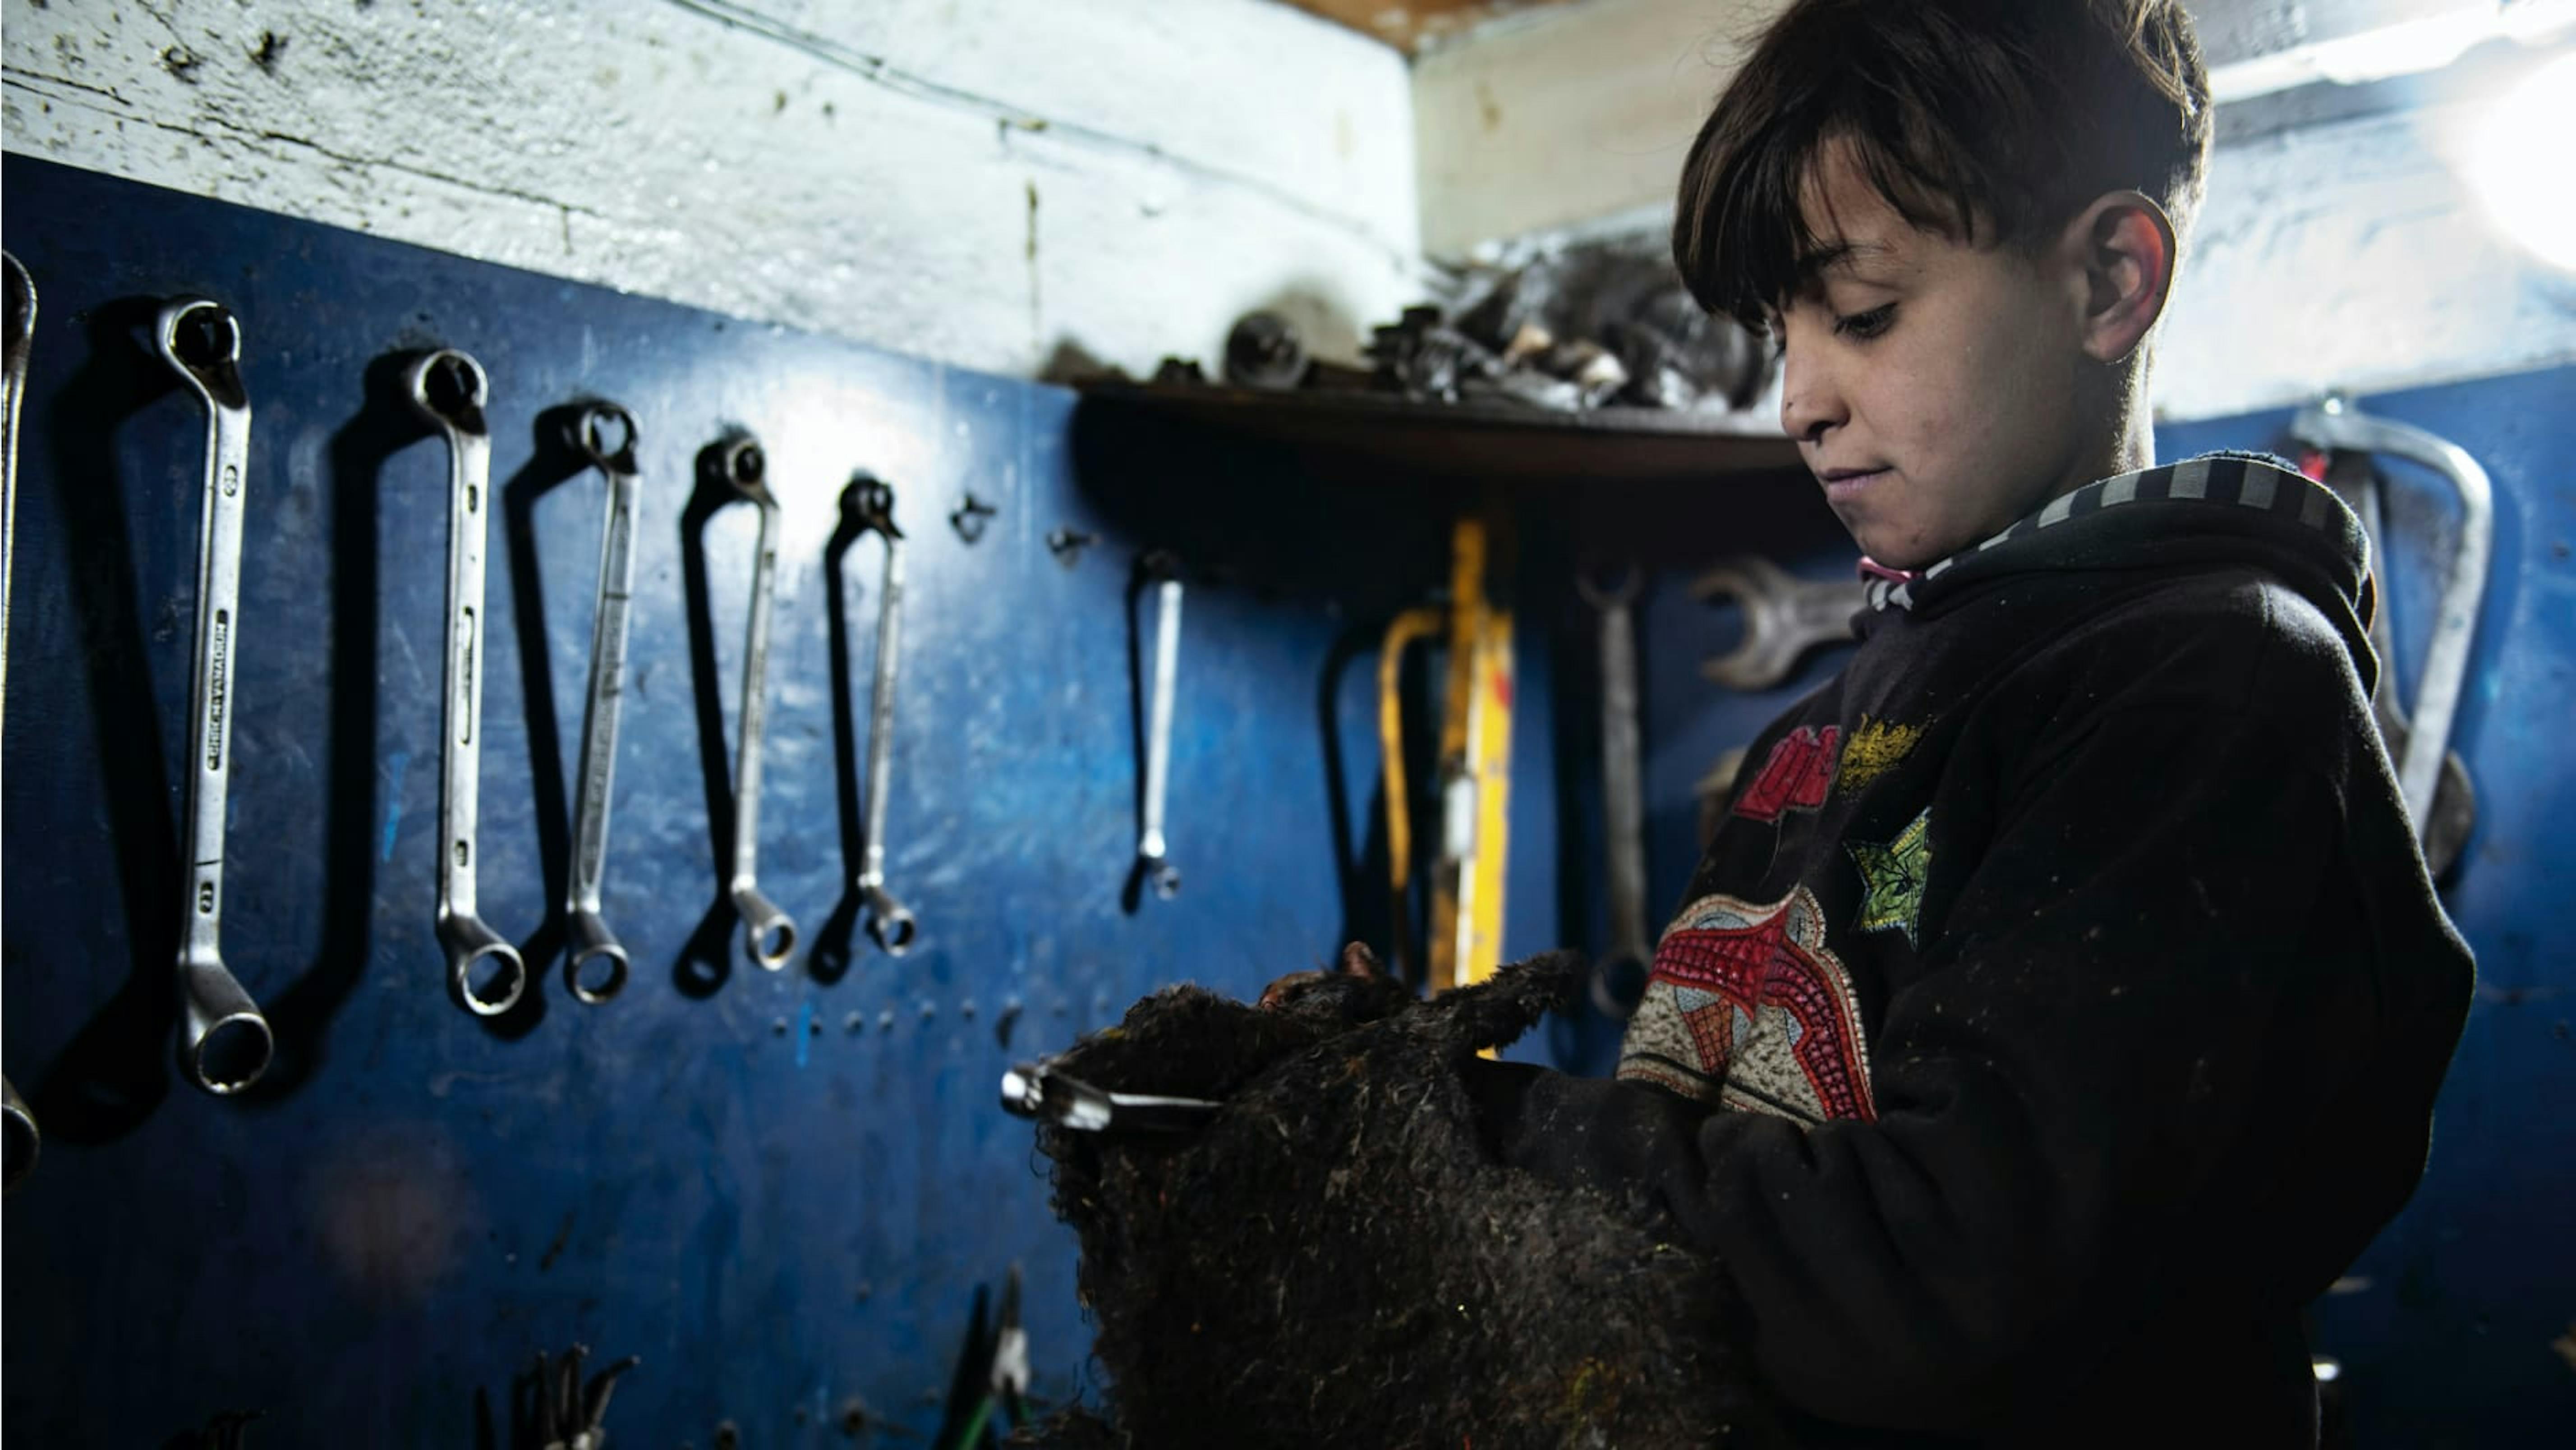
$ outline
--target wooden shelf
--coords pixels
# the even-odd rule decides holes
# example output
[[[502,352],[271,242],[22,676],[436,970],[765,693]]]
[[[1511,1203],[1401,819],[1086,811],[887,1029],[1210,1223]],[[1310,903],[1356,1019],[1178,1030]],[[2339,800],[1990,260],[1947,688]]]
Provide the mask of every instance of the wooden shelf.
[[[1737,417],[1624,407],[1564,413],[1492,403],[1435,404],[1360,390],[1261,391],[1220,385],[1143,383],[1105,380],[1078,384],[1086,408],[1155,414],[1347,459],[1448,478],[1529,483],[1676,480],[1798,467],[1796,446],[1774,426]]]

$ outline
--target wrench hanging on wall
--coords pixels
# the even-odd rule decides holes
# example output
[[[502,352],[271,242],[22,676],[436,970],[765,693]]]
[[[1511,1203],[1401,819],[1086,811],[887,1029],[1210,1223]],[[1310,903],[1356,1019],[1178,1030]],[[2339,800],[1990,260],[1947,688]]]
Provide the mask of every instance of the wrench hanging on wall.
[[[2365,451],[2408,459],[2441,474],[2451,486],[2461,505],[2460,540],[2443,587],[2397,769],[2401,794],[2419,841],[2429,836],[2452,725],[2464,683],[2491,557],[2493,522],[2492,487],[2486,472],[2464,449],[2422,429],[2366,414],[2338,396],[2300,410],[2290,425],[2291,436],[2322,451]]]
[[[183,296],[162,307],[156,330],[160,353],[207,410],[208,422],[196,595],[190,768],[185,794],[187,874],[182,945],[176,965],[185,1012],[182,1064],[191,1080],[208,1092],[229,1095],[250,1087],[265,1072],[274,1050],[271,1030],[258,1007],[222,962],[220,914],[234,714],[241,554],[251,409],[239,374],[242,335],[237,320],[221,303]]]
[[[1632,606],[1643,588],[1640,574],[1631,566],[1615,588],[1598,587],[1589,577],[1577,576],[1577,592],[1598,612],[1601,679],[1602,780],[1607,862],[1610,950],[1588,976],[1593,1005],[1606,1016],[1623,1020],[1632,1014],[1644,988],[1654,946],[1649,940],[1638,676]]]
[[[526,966],[517,950],[477,916],[476,870],[485,554],[490,442],[485,413],[489,379],[477,361],[461,351],[443,349],[420,356],[405,370],[406,393],[416,412],[446,439],[451,461],[442,714],[439,897],[435,922],[455,992],[467,1008],[478,1015],[499,1015],[517,1005],[526,984]]]
[[[30,276],[14,256],[0,251],[0,271],[5,271],[5,401],[0,408],[0,485],[0,716],[5,714],[8,617],[14,546],[15,468],[18,420],[37,300]],[[5,1169],[0,1169],[0,1191],[13,1190],[34,1167],[41,1147],[41,1134],[32,1110],[5,1076],[0,1076],[0,1130],[5,1130]]]
[[[885,887],[886,833],[891,781],[894,701],[899,668],[904,577],[902,534],[892,519],[893,489],[874,476],[861,471],[844,489],[839,502],[852,537],[872,532],[882,535],[885,546],[871,702],[865,792],[865,838],[860,871],[852,884],[865,909],[869,934],[888,955],[903,956],[916,936],[916,919]]]
[[[1480,982],[1493,974],[1501,960],[1507,873],[1511,744],[1516,689],[1510,581],[1514,570],[1510,513],[1490,498],[1453,524],[1449,656],[1440,756],[1442,834],[1433,880],[1430,989],[1436,991]]]
[[[573,422],[573,445],[602,473],[608,491],[582,742],[567,916],[569,942],[564,967],[567,990],[580,1001],[597,1005],[620,992],[628,975],[628,954],[602,919],[604,871],[619,718],[624,682],[639,489],[635,450],[637,430],[630,413],[614,403],[594,402],[583,409]],[[605,964],[603,975],[585,981],[584,968],[594,960]]]
[[[757,506],[759,521],[738,719],[739,738],[734,776],[734,838],[728,894],[743,925],[745,950],[761,968],[783,969],[797,941],[796,923],[757,888],[757,843],[762,750],[765,731],[765,681],[775,581],[780,508],[765,482],[765,455],[756,439],[742,435],[723,445],[716,460],[726,483],[743,499]]]
[[[1413,934],[1411,797],[1405,753],[1403,724],[1402,667],[1405,651],[1415,643],[1437,639],[1447,620],[1444,610],[1426,604],[1398,612],[1382,638],[1378,672],[1379,729],[1385,826],[1388,851],[1393,964],[1399,976],[1414,983],[1427,980],[1428,966]]]
[[[1866,585],[1858,580],[1815,581],[1796,578],[1765,558],[1749,555],[1723,559],[1703,572],[1692,584],[1692,597],[1705,603],[1732,598],[1744,613],[1744,638],[1734,650],[1704,662],[1703,675],[1712,682],[1737,691],[1767,690],[1787,678],[1810,649],[1853,638],[1852,620],[1867,604]]]
[[[1170,739],[1175,703],[1180,624],[1184,590],[1172,555],[1159,551],[1147,554],[1139,563],[1140,583],[1151,584],[1158,598],[1135,871],[1137,880],[1151,886],[1158,898],[1176,898],[1182,883],[1181,873],[1168,862],[1168,843],[1165,829],[1169,779]]]

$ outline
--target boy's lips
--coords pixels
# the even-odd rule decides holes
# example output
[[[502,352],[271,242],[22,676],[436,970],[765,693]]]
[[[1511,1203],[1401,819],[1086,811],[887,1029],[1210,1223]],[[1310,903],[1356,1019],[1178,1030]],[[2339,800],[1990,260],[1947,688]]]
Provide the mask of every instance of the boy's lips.
[[[1841,501],[1854,498],[1866,491],[1869,485],[1883,477],[1890,470],[1882,468],[1833,468],[1820,471],[1818,476],[1830,501]]]

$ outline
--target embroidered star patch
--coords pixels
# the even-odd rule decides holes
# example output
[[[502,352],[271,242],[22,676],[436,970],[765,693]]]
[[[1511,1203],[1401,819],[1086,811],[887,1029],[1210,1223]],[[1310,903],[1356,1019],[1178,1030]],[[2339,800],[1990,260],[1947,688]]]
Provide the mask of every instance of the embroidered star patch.
[[[1902,763],[1927,728],[1922,724],[1902,725],[1866,716],[1844,745],[1840,768],[1840,785],[1846,790],[1859,790]]]
[[[1917,922],[1931,858],[1928,836],[1929,814],[1928,806],[1891,841],[1881,845],[1853,841],[1847,847],[1863,880],[1865,893],[1856,927],[1860,932],[1901,929],[1910,945],[1917,944]]]

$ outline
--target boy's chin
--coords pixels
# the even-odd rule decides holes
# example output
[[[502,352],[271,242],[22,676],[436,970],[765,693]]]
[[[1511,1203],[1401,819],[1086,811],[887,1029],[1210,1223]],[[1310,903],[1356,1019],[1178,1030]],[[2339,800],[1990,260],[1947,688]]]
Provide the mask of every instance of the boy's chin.
[[[1838,508],[1836,514],[1865,557],[1884,567],[1899,570],[1912,570],[1924,567],[1943,556],[1940,552],[1927,550],[1919,541],[1910,542],[1898,531],[1856,509],[1847,512]]]

